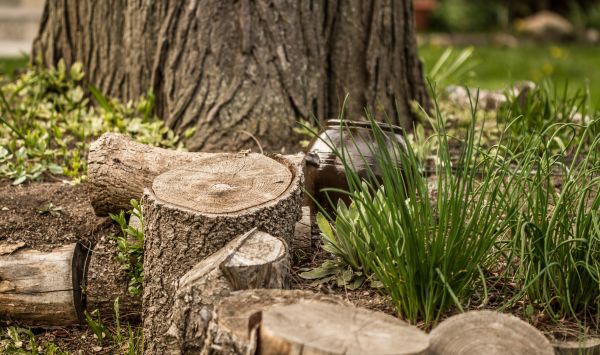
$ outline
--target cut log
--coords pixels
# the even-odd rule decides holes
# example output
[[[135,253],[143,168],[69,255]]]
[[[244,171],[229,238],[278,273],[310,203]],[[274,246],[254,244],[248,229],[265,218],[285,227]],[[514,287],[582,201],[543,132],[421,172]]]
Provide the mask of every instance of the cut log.
[[[289,255],[285,242],[266,233],[254,229],[244,235],[237,238],[220,250],[202,261],[180,279],[173,308],[171,327],[167,333],[166,342],[170,353],[191,353],[200,352],[207,339],[207,326],[211,320],[214,304],[234,290],[258,288],[285,288],[290,266]],[[154,343],[162,339],[153,339]]]
[[[198,161],[203,161],[207,157],[223,154],[178,151],[154,147],[136,142],[124,135],[115,133],[107,133],[91,144],[88,156],[88,178],[90,186],[90,200],[96,215],[106,215],[110,212],[116,212],[130,209],[130,199],[140,199],[145,188],[151,186],[155,177],[172,169]],[[297,165],[299,171],[303,173],[303,154],[284,156],[287,160]]]
[[[144,188],[151,186],[153,179],[162,173],[177,167],[188,164],[205,157],[207,153],[193,153],[159,148],[135,142],[125,135],[114,133],[106,133],[90,145],[88,156],[88,176],[90,187],[90,200],[96,215],[106,215],[110,212],[116,212],[130,209],[130,199],[138,199],[142,196]]]
[[[164,336],[168,326],[164,321],[170,316],[175,294],[175,283],[197,263],[225,246],[229,241],[255,227],[283,240],[289,245],[294,233],[295,222],[299,218],[302,195],[300,184],[301,175],[296,165],[281,157],[270,158],[259,154],[223,154],[209,156],[192,164],[162,174],[155,179],[151,188],[146,189],[143,197],[145,230],[143,322],[147,353],[163,353],[150,340]]]
[[[431,349],[432,354],[446,355],[507,354],[528,354],[549,355],[554,354],[551,344],[542,333],[532,326],[514,316],[491,311],[473,311],[453,316],[443,321],[430,333]]]
[[[114,321],[115,312],[114,309],[114,302],[117,297],[119,298],[119,313],[122,321],[133,322],[141,320],[142,300],[141,296],[134,296],[128,291],[129,285],[129,278],[126,272],[122,268],[122,264],[116,259],[118,251],[117,245],[115,239],[111,236],[106,236],[101,238],[96,244],[89,259],[89,263],[87,279],[88,279],[86,291],[88,307],[87,308],[91,311],[98,309],[102,320],[108,322]]]
[[[313,302],[322,302],[331,304],[348,305],[346,301],[336,296],[315,293],[306,291],[293,290],[257,289],[234,292],[229,296],[221,300],[215,308],[208,327],[208,337],[203,349],[203,353],[209,353],[216,350],[222,354],[254,354],[256,349],[256,331],[260,323],[261,313],[277,305],[302,304]]]
[[[86,250],[81,244],[76,243],[56,248],[48,253],[24,248],[24,243],[5,245],[0,246],[0,319],[16,321],[21,324],[39,327],[65,326],[82,323],[86,300],[81,288],[85,285]]]
[[[262,313],[258,342],[258,355],[281,355],[302,354],[306,355],[387,354],[428,354],[429,340],[427,335],[417,328],[389,315],[358,308],[314,302],[314,303],[286,305],[273,307]]]

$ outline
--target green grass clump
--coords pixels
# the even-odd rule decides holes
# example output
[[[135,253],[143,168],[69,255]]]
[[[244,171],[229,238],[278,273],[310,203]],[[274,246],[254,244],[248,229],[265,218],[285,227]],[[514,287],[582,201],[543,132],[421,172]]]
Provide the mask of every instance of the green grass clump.
[[[522,299],[533,307],[541,308],[555,320],[569,317],[582,323],[600,325],[598,321],[600,300],[600,168],[598,157],[600,153],[600,135],[592,133],[600,126],[599,119],[584,127],[576,140],[580,143],[568,145],[566,150],[554,153],[553,142],[546,139],[544,131],[518,156],[513,160],[520,175],[519,185],[512,187],[520,190],[521,202],[519,218],[514,222],[513,241],[510,250],[512,257],[509,261],[508,277],[518,282],[522,290],[509,304]],[[569,123],[554,130],[557,135],[564,129],[571,131],[578,128]]]
[[[57,68],[32,67],[14,80],[0,79],[0,178],[10,178],[17,184],[30,180],[36,180],[46,173],[61,175],[78,181],[84,178],[87,170],[86,157],[89,142],[108,131],[124,133],[143,143],[167,147],[178,147],[178,137],[165,126],[163,122],[152,114],[154,98],[151,92],[136,102],[121,103],[116,100],[105,98],[96,88],[90,87],[91,94],[99,105],[94,108],[82,83],[84,75],[81,64],[76,64],[67,69],[61,60]]]
[[[143,333],[141,327],[137,326],[133,327],[128,323],[126,328],[121,325],[120,318],[120,305],[119,298],[116,298],[113,304],[115,324],[111,326],[107,325],[102,321],[98,309],[89,313],[85,310],[85,316],[86,322],[89,328],[94,334],[101,349],[105,347],[111,349],[113,353],[132,355],[136,355],[143,354]]]
[[[470,106],[471,117],[465,138],[454,142],[452,146],[461,148],[458,154],[451,152],[449,141],[455,140],[445,130],[445,121],[437,105],[434,128],[436,144],[434,185],[429,182],[421,162],[410,143],[405,147],[395,144],[391,150],[375,148],[386,146],[386,138],[375,122],[370,118],[375,140],[369,148],[376,161],[379,178],[374,169],[369,170],[367,179],[359,177],[345,151],[331,147],[343,164],[349,187],[347,191],[329,190],[348,194],[351,205],[339,202],[333,214],[323,210],[318,220],[325,249],[335,257],[304,277],[338,280],[340,286],[356,286],[354,276],[381,284],[394,302],[399,316],[414,323],[423,321],[429,327],[454,307],[459,310],[489,304],[489,290],[494,290],[494,304],[503,309],[512,308],[518,303],[546,314],[552,321],[573,320],[583,327],[600,326],[600,153],[600,118],[591,110],[583,122],[556,122],[551,118],[527,127],[531,130],[522,134],[512,129],[521,121],[544,112],[552,112],[548,117],[572,112],[559,106],[572,107],[575,101],[564,105],[564,99],[546,98],[539,109],[523,110],[511,122],[507,119],[499,141],[482,141],[484,125],[477,131],[476,103]]]
[[[342,149],[332,148],[343,163],[349,186],[347,193],[355,206],[353,214],[326,215],[336,230],[336,243],[353,246],[362,270],[376,278],[390,295],[400,316],[414,323],[423,320],[428,326],[433,324],[454,305],[460,309],[469,301],[477,283],[481,282],[485,271],[497,263],[501,255],[494,250],[497,241],[505,236],[510,226],[509,217],[517,213],[510,190],[504,188],[512,179],[499,156],[497,148],[481,149],[477,141],[474,120],[471,124],[457,164],[452,162],[447,134],[444,130],[443,119],[438,114],[437,121],[439,147],[437,151],[435,198],[430,199],[431,190],[421,165],[410,145],[405,148],[396,143],[391,151],[373,148],[385,145],[385,135],[371,118],[376,140],[371,148],[380,172],[380,179],[375,178],[374,170],[367,171],[370,179],[364,180],[359,177]],[[339,233],[339,224],[353,226],[353,233]],[[476,112],[474,103],[471,112]]]
[[[586,136],[581,136],[581,131],[587,128],[594,118],[595,112],[590,106],[588,91],[582,89],[571,91],[566,84],[562,89],[558,89],[551,80],[543,80],[525,94],[518,96],[508,93],[508,99],[506,103],[500,106],[497,116],[500,125],[508,129],[511,140],[516,144],[512,144],[512,148],[523,145],[522,143],[533,137],[543,134],[542,141],[553,141],[549,148],[553,148],[555,152],[564,151],[567,146],[574,146],[579,143],[579,139],[583,138],[589,140],[584,144],[589,145],[590,138],[594,139],[592,134],[600,133],[599,129],[595,128]]]

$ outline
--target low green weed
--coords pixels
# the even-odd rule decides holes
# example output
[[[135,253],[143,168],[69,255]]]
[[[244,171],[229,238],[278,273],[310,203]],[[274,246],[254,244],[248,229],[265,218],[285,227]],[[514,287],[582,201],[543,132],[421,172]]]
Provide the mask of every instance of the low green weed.
[[[103,323],[100,317],[98,310],[96,310],[91,313],[85,312],[85,318],[88,325],[98,342],[98,346],[101,348],[106,346],[114,348],[120,354],[134,355],[143,354],[143,335],[140,327],[132,327],[129,324],[125,330],[120,323],[120,314],[119,297],[114,302],[115,322],[114,326],[110,327]]]
[[[86,157],[89,142],[108,131],[124,133],[143,143],[172,148],[184,146],[178,142],[178,137],[158,118],[153,115],[154,95],[150,92],[136,102],[121,103],[117,100],[104,97],[97,89],[90,87],[89,89],[98,106],[93,106],[82,83],[84,75],[81,64],[77,63],[68,69],[61,60],[56,68],[45,68],[41,66],[33,66],[15,79],[0,78],[0,178],[11,178],[16,185],[28,180],[35,180],[46,174],[63,176],[76,182],[84,179],[87,170]]]
[[[54,355],[68,355],[69,353],[60,349],[56,344],[50,342],[40,345],[32,331],[28,329],[14,326],[9,326],[11,327],[4,328],[0,334],[0,352],[4,354],[25,355],[35,355],[39,354]]]
[[[121,264],[121,268],[126,272],[129,278],[129,285],[128,289],[129,293],[135,296],[141,295],[143,288],[143,268],[144,222],[141,205],[137,200],[131,199],[132,210],[126,212],[121,210],[119,214],[110,214],[111,218],[118,223],[121,229],[121,235],[116,236],[118,250],[117,259]],[[140,228],[135,228],[127,223],[126,214],[129,214],[133,218],[137,218],[140,222]]]

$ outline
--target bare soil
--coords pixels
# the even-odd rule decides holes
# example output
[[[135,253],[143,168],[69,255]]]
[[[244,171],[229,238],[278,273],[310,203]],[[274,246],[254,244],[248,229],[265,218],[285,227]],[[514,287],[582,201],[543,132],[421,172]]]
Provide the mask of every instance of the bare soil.
[[[13,186],[10,181],[0,181],[0,242],[25,242],[28,246],[38,250],[47,251],[61,245],[77,242],[81,242],[84,246],[92,247],[99,239],[114,236],[118,230],[111,222],[110,218],[95,216],[87,197],[87,186],[83,184],[73,186],[60,182],[36,182]],[[47,342],[53,342],[62,349],[76,353],[87,354],[115,353],[115,349],[100,346],[87,326],[83,325],[76,327],[69,327],[54,329],[33,329],[38,345],[42,345]],[[17,325],[8,323],[0,319],[0,326]]]

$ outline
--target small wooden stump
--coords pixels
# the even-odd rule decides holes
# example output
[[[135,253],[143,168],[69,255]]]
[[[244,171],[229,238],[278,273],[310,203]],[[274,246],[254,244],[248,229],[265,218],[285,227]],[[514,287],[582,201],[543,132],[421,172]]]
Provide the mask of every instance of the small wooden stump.
[[[507,354],[529,354],[550,355],[554,354],[553,348],[544,335],[535,328],[514,316],[491,311],[474,311],[457,315],[449,318],[440,323],[430,334],[432,354],[446,355]]]
[[[314,302],[316,303],[298,304],[273,307],[262,313],[262,319],[259,332],[258,355],[322,354],[324,355],[369,354],[428,354],[429,342],[428,336],[417,328],[389,315],[364,309]]]
[[[147,353],[162,353],[164,349],[149,340],[164,336],[169,325],[164,319],[169,319],[175,295],[176,282],[197,263],[226,245],[229,241],[255,227],[289,243],[294,233],[295,222],[299,218],[302,193],[300,185],[301,173],[296,165],[283,158],[271,158],[257,154],[223,154],[209,156],[195,163],[162,174],[155,179],[151,188],[146,189],[143,197],[145,228],[143,323]]]
[[[175,300],[171,325],[166,340],[170,353],[192,353],[199,352],[206,345],[208,324],[211,320],[214,304],[234,290],[258,288],[285,288],[290,266],[289,254],[285,242],[266,233],[253,230],[235,239],[222,249],[202,261],[180,279]]]
[[[24,243],[0,245],[0,319],[7,320],[12,320],[25,325],[40,327],[65,326],[82,323],[83,319],[83,311],[85,307],[85,297],[82,291],[85,275],[86,254],[85,249],[80,244],[76,243],[59,247],[49,252],[43,252],[24,248]]]
[[[308,291],[294,290],[260,289],[233,292],[230,296],[221,300],[215,308],[208,327],[208,337],[203,348],[203,353],[209,353],[216,350],[222,354],[238,354],[242,355],[255,353],[257,344],[257,330],[260,323],[262,312],[279,305],[302,304],[317,302],[347,305],[345,301],[336,296],[313,293]]]

